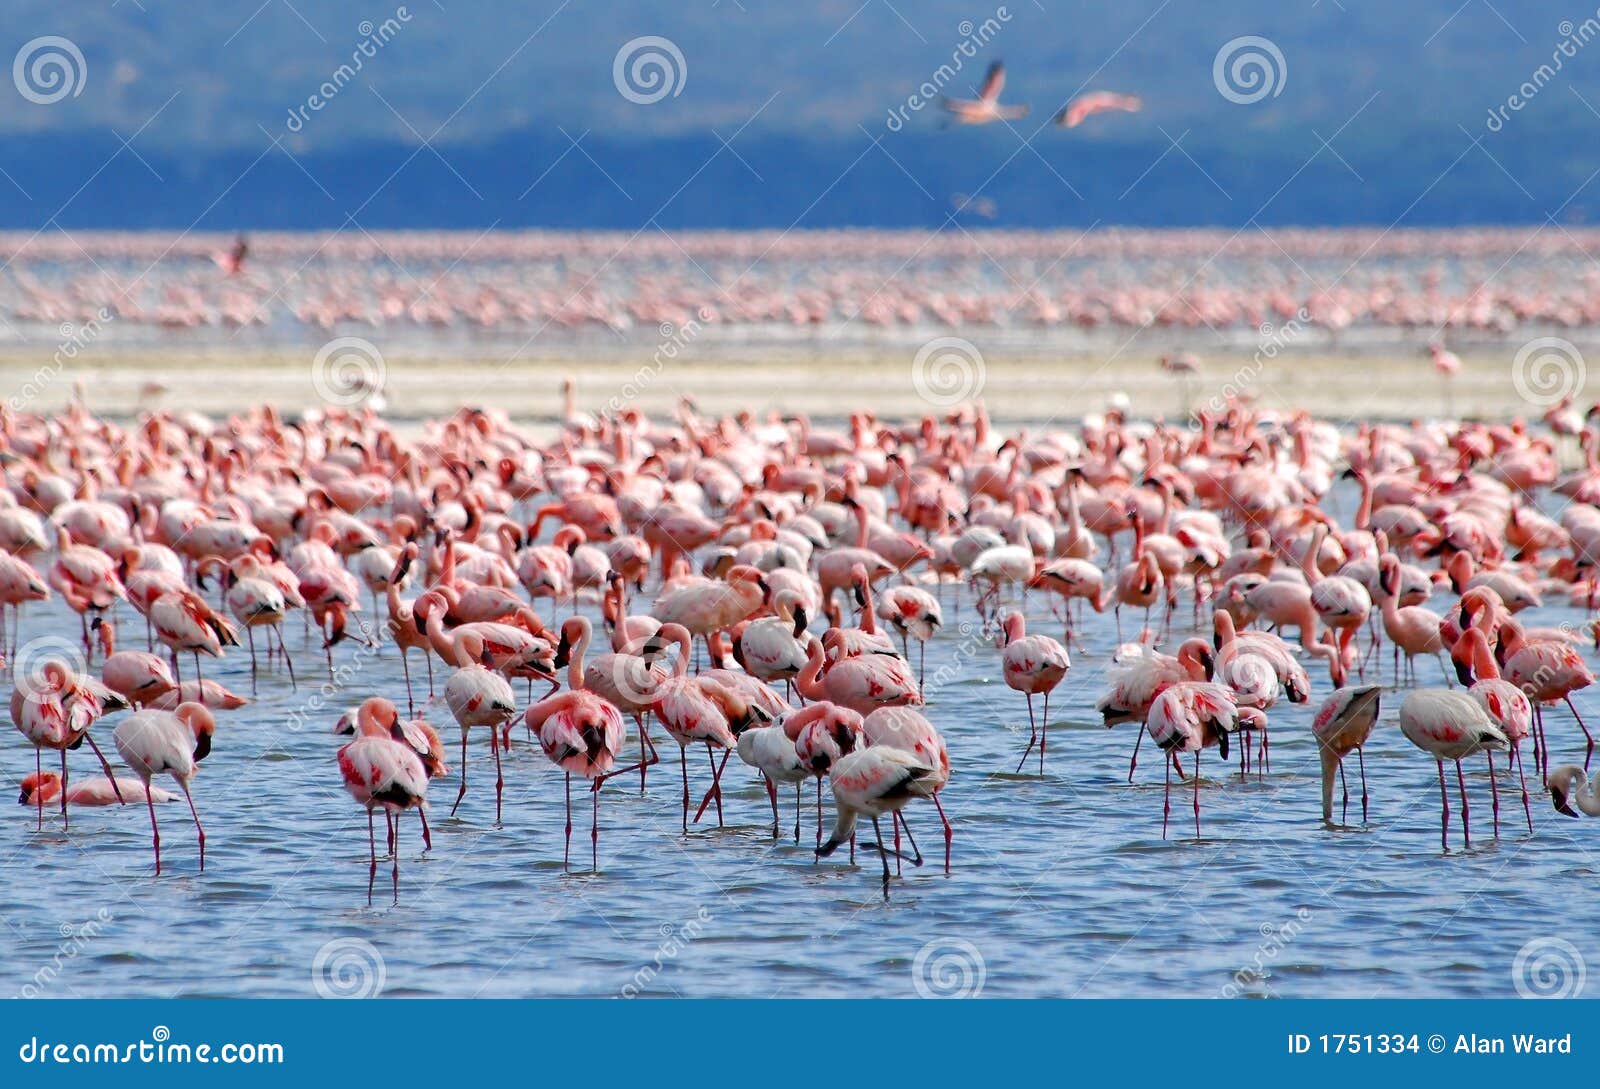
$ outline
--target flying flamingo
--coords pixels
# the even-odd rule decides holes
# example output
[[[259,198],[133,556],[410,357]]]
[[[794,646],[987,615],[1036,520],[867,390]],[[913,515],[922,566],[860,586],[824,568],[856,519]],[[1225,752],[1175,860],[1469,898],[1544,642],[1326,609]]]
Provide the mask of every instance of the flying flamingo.
[[[205,836],[189,787],[199,764],[210,752],[216,723],[210,711],[200,703],[183,703],[173,712],[148,709],[136,711],[123,720],[113,732],[113,741],[122,758],[144,784],[151,823],[156,876],[161,873],[160,840],[150,785],[153,777],[163,773],[170,774],[179,784],[189,805],[196,827],[199,849],[199,869],[204,870]]]
[[[1000,104],[999,97],[1004,87],[1006,75],[1003,63],[997,60],[990,64],[976,100],[958,100],[945,97],[940,100],[942,107],[960,124],[980,125],[994,122],[1015,120],[1026,116],[1029,110],[1027,105],[1008,106]]]
[[[1142,108],[1142,100],[1137,96],[1105,91],[1094,91],[1076,97],[1058,112],[1054,119],[1054,124],[1064,128],[1075,128],[1089,117],[1102,112],[1119,111],[1137,114]]]

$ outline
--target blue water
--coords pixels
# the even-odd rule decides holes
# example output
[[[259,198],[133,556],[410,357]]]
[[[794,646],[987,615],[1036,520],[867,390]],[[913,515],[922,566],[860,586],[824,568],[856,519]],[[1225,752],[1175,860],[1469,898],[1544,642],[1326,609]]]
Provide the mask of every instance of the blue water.
[[[909,822],[930,862],[894,881],[885,902],[874,857],[811,859],[814,812],[808,791],[800,846],[770,838],[767,798],[751,770],[729,763],[726,821],[680,833],[677,749],[667,740],[645,797],[625,778],[604,788],[599,873],[562,873],[563,778],[520,733],[507,762],[504,825],[493,824],[492,760],[480,734],[471,751],[472,788],[457,820],[447,816],[454,780],[434,784],[433,851],[425,856],[414,816],[404,821],[398,899],[382,862],[369,904],[365,818],[340,785],[331,726],[342,709],[373,693],[405,699],[397,654],[336,647],[343,685],[334,682],[297,618],[286,627],[301,679],[297,692],[281,672],[263,672],[252,705],[224,715],[194,791],[208,834],[207,869],[198,873],[192,827],[181,803],[161,809],[165,873],[152,877],[148,821],[142,808],[75,811],[69,832],[52,813],[36,832],[33,809],[13,805],[0,845],[0,917],[8,940],[0,992],[71,996],[279,996],[343,989],[397,995],[910,996],[929,989],[1003,996],[1472,996],[1517,994],[1512,965],[1525,946],[1523,976],[1557,938],[1591,961],[1600,957],[1596,824],[1560,817],[1533,783],[1534,836],[1528,835],[1514,778],[1502,781],[1500,837],[1492,835],[1487,771],[1479,760],[1470,775],[1473,846],[1440,854],[1436,768],[1393,724],[1400,694],[1385,693],[1382,721],[1365,754],[1372,821],[1333,830],[1322,825],[1309,717],[1330,686],[1315,670],[1312,703],[1273,709],[1271,773],[1259,783],[1205,755],[1201,841],[1194,841],[1189,787],[1174,785],[1171,837],[1162,840],[1162,765],[1146,743],[1134,786],[1125,782],[1134,727],[1101,728],[1093,711],[1115,640],[1111,614],[1093,617],[1051,709],[1050,755],[1044,777],[1011,775],[1027,739],[1025,701],[1001,682],[997,652],[971,629],[971,604],[945,592],[947,631],[928,648],[929,715],[948,740],[954,774],[942,798],[956,828],[952,873],[942,873],[939,828],[931,807],[913,806]],[[76,618],[57,603],[27,611],[22,640],[77,632]],[[1583,757],[1582,738],[1564,710],[1548,719],[1556,761]],[[33,769],[33,754],[16,733],[0,752],[9,785]],[[249,657],[236,651],[206,674],[249,694]],[[575,791],[574,861],[587,865],[587,796]],[[1026,603],[1037,629],[1060,635],[1041,594]],[[124,613],[123,646],[142,645],[143,621]],[[1563,608],[1524,614],[1534,624],[1577,619]],[[427,713],[449,740],[457,736],[442,702]],[[703,753],[690,763],[697,801],[708,780]],[[70,756],[75,776],[95,769],[86,749]],[[1422,661],[1421,684],[1444,684],[1440,671]],[[1600,719],[1600,702],[1585,692],[1579,706]]]

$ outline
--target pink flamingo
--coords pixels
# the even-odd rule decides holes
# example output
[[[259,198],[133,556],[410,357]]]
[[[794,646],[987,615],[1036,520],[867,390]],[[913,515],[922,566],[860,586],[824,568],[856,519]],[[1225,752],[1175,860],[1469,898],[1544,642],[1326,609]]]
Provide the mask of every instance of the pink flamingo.
[[[1455,762],[1461,800],[1464,843],[1470,849],[1470,821],[1465,783],[1460,761],[1480,751],[1505,751],[1510,745],[1500,728],[1493,723],[1479,702],[1467,693],[1451,690],[1426,689],[1411,692],[1402,704],[1399,716],[1402,732],[1414,745],[1436,758],[1442,803],[1441,846],[1448,853],[1449,808],[1444,769],[1445,759]]]
[[[976,125],[1019,119],[1027,115],[1030,108],[1026,105],[1005,106],[998,101],[1004,86],[1006,75],[1003,63],[997,60],[990,65],[976,100],[958,100],[945,97],[940,100],[941,106],[961,125]]]
[[[355,723],[356,739],[342,747],[336,756],[344,786],[353,798],[367,810],[369,829],[369,880],[377,871],[373,814],[379,807],[385,811],[395,884],[398,890],[399,854],[399,814],[415,808],[421,821],[426,850],[431,848],[431,837],[426,820],[428,775],[421,759],[407,742],[396,707],[384,697],[370,697],[359,706]]]
[[[178,783],[189,805],[196,828],[199,850],[199,869],[204,872],[205,834],[196,810],[190,787],[198,765],[211,751],[216,720],[203,704],[183,703],[173,712],[148,709],[136,711],[123,720],[113,732],[113,741],[122,758],[144,784],[151,823],[156,876],[161,872],[160,839],[150,786],[153,776],[169,773]]]
[[[1362,820],[1365,824],[1368,816],[1368,796],[1365,778],[1363,748],[1377,722],[1380,707],[1381,685],[1363,685],[1341,688],[1332,693],[1319,709],[1313,719],[1312,732],[1318,743],[1322,776],[1322,805],[1323,821],[1331,823],[1333,780],[1336,770],[1343,788],[1342,822],[1347,819],[1349,794],[1344,775],[1343,760],[1353,749],[1357,754],[1361,777]]]
[[[1065,676],[1070,667],[1070,658],[1062,644],[1047,636],[1026,634],[1025,620],[1021,612],[1013,611],[1004,619],[1001,639],[1003,675],[1008,687],[1025,694],[1029,710],[1031,735],[1029,744],[1017,768],[1018,774],[1037,743],[1039,750],[1039,773],[1043,774],[1048,732],[1048,710],[1050,694]],[[1044,696],[1042,736],[1034,717],[1032,698],[1036,693]]]

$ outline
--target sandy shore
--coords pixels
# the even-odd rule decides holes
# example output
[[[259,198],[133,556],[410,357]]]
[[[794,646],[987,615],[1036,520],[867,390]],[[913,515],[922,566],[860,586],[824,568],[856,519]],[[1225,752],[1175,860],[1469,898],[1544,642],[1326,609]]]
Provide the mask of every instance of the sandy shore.
[[[1548,404],[1519,396],[1509,348],[1463,355],[1463,369],[1447,387],[1424,355],[1398,352],[1341,355],[1287,352],[1270,359],[1242,352],[1208,354],[1186,388],[1160,370],[1149,353],[1063,355],[986,353],[976,360],[960,349],[930,355],[918,371],[915,350],[848,347],[826,353],[789,347],[696,352],[692,346],[667,359],[658,345],[619,345],[554,356],[463,353],[459,358],[387,353],[380,364],[387,413],[408,418],[440,414],[467,402],[497,407],[519,418],[541,419],[560,414],[562,379],[576,376],[581,407],[592,410],[632,405],[652,414],[667,411],[682,395],[692,395],[707,413],[749,408],[831,417],[865,405],[892,419],[939,411],[978,391],[997,420],[1071,419],[1101,409],[1118,393],[1127,394],[1138,414],[1175,416],[1185,404],[1204,405],[1235,389],[1250,392],[1265,406],[1310,408],[1320,415],[1353,420],[1459,414],[1498,419],[1539,415]],[[154,404],[220,414],[265,401],[293,412],[327,403],[324,393],[359,400],[348,384],[350,374],[377,376],[380,365],[358,358],[342,373],[329,365],[315,367],[316,346],[268,349],[105,347],[92,344],[56,367],[51,347],[0,349],[0,391],[13,405],[37,412],[58,408],[81,381],[95,410],[120,416]],[[1584,404],[1581,372],[1566,379]],[[152,381],[166,386],[164,394],[146,391]]]

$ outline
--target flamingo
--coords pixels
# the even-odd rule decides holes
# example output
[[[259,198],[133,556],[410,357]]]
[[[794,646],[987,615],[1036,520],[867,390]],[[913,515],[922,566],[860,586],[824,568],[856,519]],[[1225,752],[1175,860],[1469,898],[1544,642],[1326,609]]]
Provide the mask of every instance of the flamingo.
[[[598,873],[598,809],[600,788],[608,778],[640,769],[633,767],[613,769],[626,736],[619,707],[587,688],[584,658],[592,636],[591,624],[586,617],[571,617],[562,625],[561,647],[571,647],[567,661],[569,691],[549,696],[528,708],[524,715],[525,726],[538,737],[545,756],[564,771],[567,788],[564,869],[570,864],[571,811],[570,806],[570,779],[574,771],[590,781],[593,807],[591,835],[592,869]],[[641,736],[641,765],[656,763],[656,755]]]
[[[1017,768],[1018,774],[1037,743],[1039,750],[1039,774],[1043,774],[1048,732],[1048,710],[1050,693],[1057,687],[1070,668],[1070,660],[1066,649],[1057,641],[1047,636],[1026,634],[1025,620],[1021,612],[1013,611],[1004,619],[1000,642],[1004,680],[1008,687],[1026,695],[1030,719],[1030,741]],[[1042,736],[1034,718],[1032,698],[1037,693],[1044,698]]]
[[[27,775],[22,781],[19,804],[42,806],[59,797],[64,804],[74,806],[102,807],[146,800],[146,789],[143,783],[135,779],[99,777],[87,780],[79,780],[64,788],[61,776],[55,772],[44,772]],[[150,787],[148,793],[152,802],[159,804],[175,801],[176,796],[160,788]]]
[[[939,104],[961,125],[976,125],[1020,119],[1028,114],[1028,105],[1003,105],[998,101],[1006,79],[1005,67],[1001,61],[995,60],[989,67],[976,100],[959,100],[942,97]]]
[[[1450,760],[1455,762],[1461,801],[1464,842],[1470,849],[1470,820],[1465,783],[1460,761],[1480,751],[1505,751],[1510,745],[1504,734],[1491,720],[1480,704],[1467,693],[1453,690],[1424,689],[1411,692],[1402,704],[1399,717],[1402,734],[1415,745],[1435,758],[1438,766],[1442,810],[1441,827],[1441,847],[1448,853],[1449,809],[1443,762]]]
[[[843,843],[851,838],[858,820],[862,815],[872,820],[876,840],[866,845],[878,850],[882,863],[883,899],[888,900],[890,875],[888,860],[892,856],[920,866],[923,860],[912,839],[914,855],[909,859],[884,844],[879,820],[883,815],[901,812],[909,802],[918,797],[931,798],[936,790],[937,771],[905,750],[887,746],[872,746],[849,752],[833,764],[830,777],[837,815],[834,826],[827,839],[815,850],[818,858],[829,856]]]
[[[204,870],[206,837],[189,787],[199,764],[211,751],[216,720],[204,704],[184,702],[174,711],[143,709],[130,714],[113,730],[113,741],[124,762],[133,770],[143,784],[151,823],[156,876],[161,873],[160,839],[151,790],[151,778],[162,773],[171,775],[181,788],[190,808],[197,832],[200,871]]]
[[[346,791],[367,810],[369,829],[369,878],[376,873],[377,861],[373,823],[374,812],[381,807],[385,812],[397,888],[399,868],[399,814],[415,808],[421,821],[426,850],[432,848],[426,813],[429,775],[421,758],[409,744],[395,705],[384,697],[370,697],[358,707],[354,725],[357,738],[340,749],[336,757]]]
[[[1312,732],[1318,743],[1322,777],[1322,812],[1324,821],[1331,823],[1333,780],[1336,770],[1343,788],[1343,805],[1341,821],[1347,820],[1349,793],[1344,781],[1343,759],[1353,750],[1357,753],[1361,777],[1362,821],[1366,822],[1368,815],[1368,796],[1365,778],[1363,748],[1376,724],[1380,707],[1381,685],[1360,685],[1341,688],[1332,693],[1317,711],[1312,724]]]

